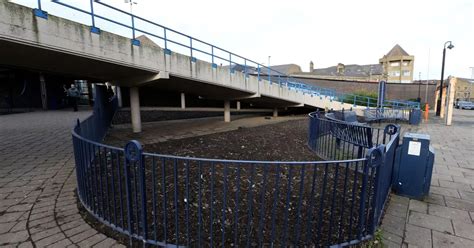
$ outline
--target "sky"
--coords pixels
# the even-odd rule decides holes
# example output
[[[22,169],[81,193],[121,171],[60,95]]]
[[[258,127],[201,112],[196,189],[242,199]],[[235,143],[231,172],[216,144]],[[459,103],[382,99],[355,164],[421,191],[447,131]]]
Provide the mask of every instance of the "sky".
[[[397,1],[375,0],[307,0],[294,1],[272,0],[251,1],[247,0],[232,1],[202,0],[198,1],[184,0],[136,0],[131,9],[134,14],[254,61],[267,65],[270,55],[270,65],[286,64],[293,63],[301,66],[303,71],[309,71],[309,62],[313,61],[316,69],[333,66],[338,63],[349,64],[374,64],[397,43],[410,54],[415,56],[414,79],[431,79],[440,79],[443,47],[446,41],[451,41],[455,47],[446,53],[445,75],[469,78],[473,76],[470,67],[474,67],[474,0],[401,0]],[[44,9],[51,14],[68,18],[90,25],[90,17],[65,8],[48,0],[42,0]],[[94,4],[95,12],[130,26],[130,18],[124,14],[107,10],[99,4]],[[131,31],[98,19],[97,24],[101,29],[131,37]],[[164,32],[162,28],[136,21],[136,25],[142,29],[162,37]],[[102,0],[106,3],[130,13],[130,5],[121,0]],[[61,1],[90,11],[89,0],[63,0]],[[184,44],[189,44],[189,39],[169,31],[166,37]],[[167,47],[180,53],[189,53],[189,49],[172,44]],[[36,0],[13,0],[15,2],[36,8]],[[209,53],[210,47],[195,41],[192,45]],[[216,49],[215,54],[227,58],[228,54]],[[193,56],[204,59],[206,55],[195,52]],[[160,39],[154,38],[160,46],[165,46]]]

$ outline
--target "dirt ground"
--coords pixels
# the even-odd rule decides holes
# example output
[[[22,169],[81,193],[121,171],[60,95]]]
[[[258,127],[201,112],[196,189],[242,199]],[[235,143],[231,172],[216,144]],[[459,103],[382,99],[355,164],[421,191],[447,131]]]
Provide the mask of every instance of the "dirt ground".
[[[289,121],[281,123],[261,126],[253,128],[243,128],[233,131],[208,135],[169,141],[148,145],[144,149],[144,151],[170,155],[221,159],[272,161],[312,161],[321,160],[307,148],[307,133],[308,120],[304,119],[303,120]]]

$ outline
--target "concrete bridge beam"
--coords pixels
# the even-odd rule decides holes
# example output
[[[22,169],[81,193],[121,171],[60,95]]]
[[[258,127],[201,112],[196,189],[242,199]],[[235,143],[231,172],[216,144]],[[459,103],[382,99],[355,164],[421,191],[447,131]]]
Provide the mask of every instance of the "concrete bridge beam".
[[[130,100],[131,114],[132,128],[134,133],[140,133],[142,130],[141,119],[140,110],[139,91],[138,87],[131,87],[130,90]]]

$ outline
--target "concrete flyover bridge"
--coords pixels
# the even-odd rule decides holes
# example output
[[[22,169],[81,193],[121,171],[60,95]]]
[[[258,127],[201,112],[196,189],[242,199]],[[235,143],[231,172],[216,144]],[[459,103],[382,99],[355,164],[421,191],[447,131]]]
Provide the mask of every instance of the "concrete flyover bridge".
[[[98,82],[109,82],[118,86],[130,87],[130,102],[134,132],[141,132],[139,88],[145,85],[168,91],[180,92],[183,103],[186,93],[223,101],[225,121],[230,121],[230,101],[247,101],[265,104],[274,108],[275,112],[281,107],[300,106],[340,109],[345,108],[366,109],[370,101],[354,99],[353,103],[343,103],[337,100],[342,98],[319,89],[298,82],[283,74],[241,56],[147,20],[130,14],[107,4],[92,0],[87,6],[73,6],[60,1],[52,1],[50,12],[65,10],[87,16],[88,25],[52,15],[41,6],[50,1],[38,0],[38,7],[34,9],[0,0],[0,65],[24,68],[73,76]],[[129,21],[120,22],[115,19],[116,15],[125,15]],[[95,13],[93,9],[103,9],[103,13]],[[102,30],[95,24],[99,21],[106,24],[100,26]],[[130,33],[129,37],[116,34]],[[223,63],[231,66],[222,66]]]

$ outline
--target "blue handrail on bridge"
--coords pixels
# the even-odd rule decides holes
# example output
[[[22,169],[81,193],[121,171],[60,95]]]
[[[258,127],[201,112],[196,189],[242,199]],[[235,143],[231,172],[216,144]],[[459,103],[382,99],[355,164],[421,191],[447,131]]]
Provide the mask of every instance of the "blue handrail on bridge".
[[[101,0],[90,0],[90,10],[85,10],[58,0],[51,0],[55,3],[91,16],[91,32],[100,33],[100,29],[96,25],[96,18],[106,21],[131,30],[132,34],[131,44],[140,46],[140,41],[136,39],[137,32],[145,34],[164,41],[164,45],[165,53],[171,54],[168,43],[174,44],[188,49],[192,61],[196,61],[195,52],[210,56],[213,68],[217,68],[215,61],[216,58],[229,63],[229,73],[234,73],[233,65],[243,67],[242,71],[247,77],[253,70],[259,81],[266,75],[270,84],[275,82],[281,87],[285,86],[290,89],[302,91],[311,95],[316,95],[322,97],[330,97],[331,101],[335,100],[349,104],[370,107],[375,107],[377,99],[365,96],[350,94],[339,93],[332,89],[328,89],[309,85],[303,82],[301,82],[290,76],[254,61],[226,50],[214,45],[167,27],[125,11],[100,1]],[[98,4],[112,10],[130,17],[131,25],[126,24],[98,14],[94,10],[94,3]],[[383,106],[393,108],[421,108],[418,102],[391,100],[384,102]],[[150,32],[137,27],[135,22],[138,20],[164,30],[162,36],[154,32]],[[170,32],[189,40],[189,44],[185,44],[168,38]],[[35,14],[47,19],[47,13],[42,10],[41,0],[38,0],[38,9],[35,10]],[[210,51],[193,47],[193,44],[200,43],[210,48]],[[216,51],[228,55],[228,57],[216,54]],[[236,60],[242,60],[244,65],[237,63]]]

